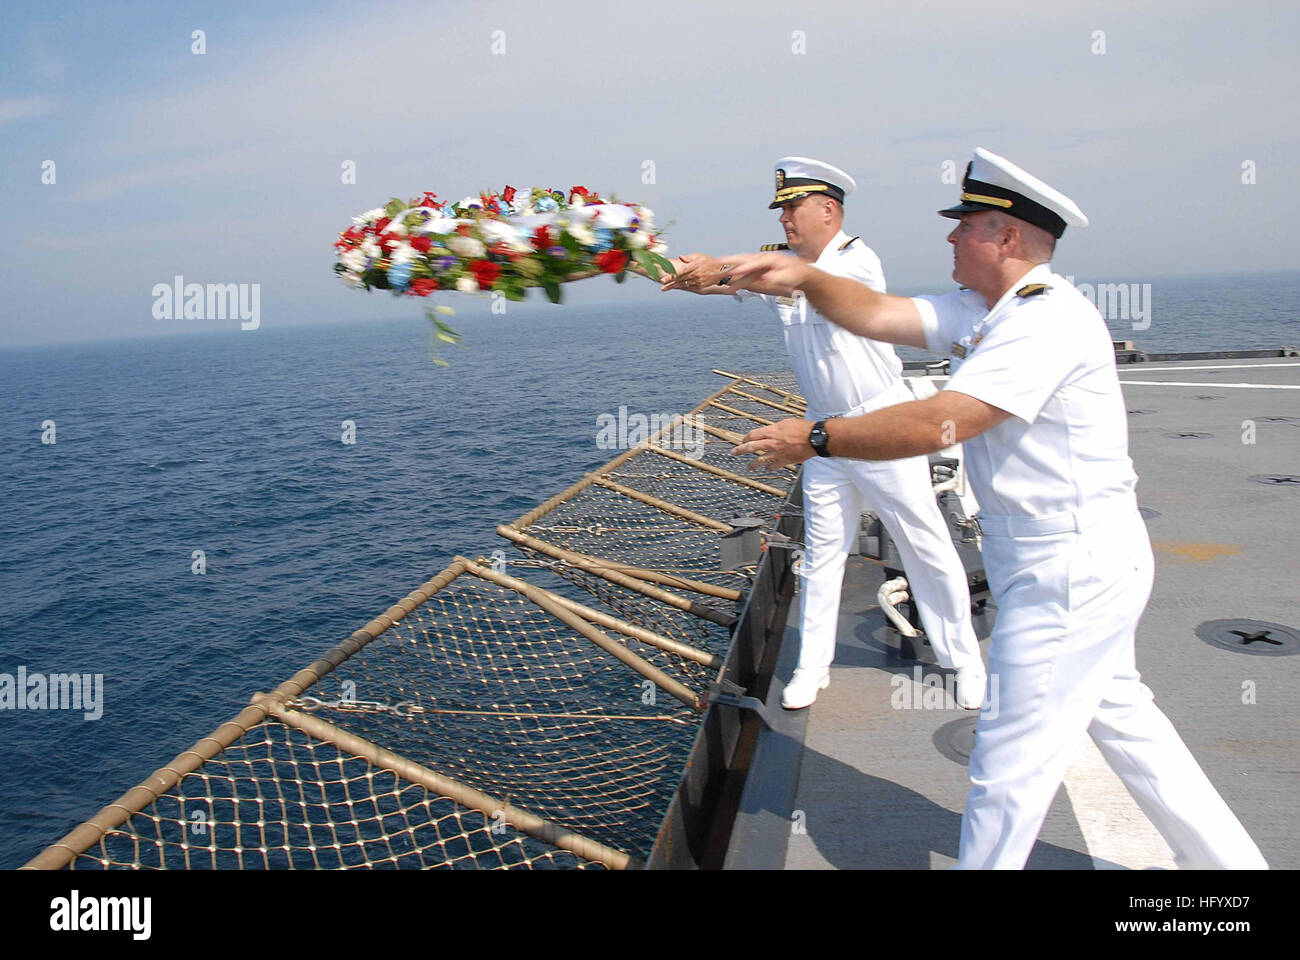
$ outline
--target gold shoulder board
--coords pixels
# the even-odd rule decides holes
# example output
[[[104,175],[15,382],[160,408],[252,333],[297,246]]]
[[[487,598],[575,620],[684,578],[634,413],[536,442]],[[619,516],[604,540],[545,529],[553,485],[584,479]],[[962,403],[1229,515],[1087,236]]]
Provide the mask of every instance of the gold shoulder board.
[[[1026,298],[1042,294],[1050,289],[1050,285],[1040,283],[1026,285],[1016,291],[1016,295],[1022,298]]]
[[[848,240],[838,248],[839,251],[843,251],[847,249],[854,241],[860,239],[857,235]]]
[[[769,243],[761,245],[760,252],[771,252],[788,250],[789,248],[787,243]]]

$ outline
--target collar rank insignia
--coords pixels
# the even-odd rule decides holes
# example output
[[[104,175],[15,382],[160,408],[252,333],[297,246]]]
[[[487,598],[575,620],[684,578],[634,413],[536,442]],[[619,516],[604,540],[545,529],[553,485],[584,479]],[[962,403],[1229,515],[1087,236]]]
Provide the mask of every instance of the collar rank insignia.
[[[1022,298],[1027,298],[1039,295],[1050,289],[1050,285],[1041,283],[1025,285],[1016,291],[1016,296]]]
[[[789,249],[788,244],[784,243],[769,243],[767,244],[762,244],[760,248],[760,252],[769,252],[784,251]]]
[[[857,235],[848,240],[838,248],[838,251],[843,251],[847,249],[853,242],[859,239]]]

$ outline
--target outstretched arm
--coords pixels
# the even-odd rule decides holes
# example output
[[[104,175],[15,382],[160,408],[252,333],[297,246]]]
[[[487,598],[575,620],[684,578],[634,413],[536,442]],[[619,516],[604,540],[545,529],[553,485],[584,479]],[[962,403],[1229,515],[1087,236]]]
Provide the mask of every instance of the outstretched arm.
[[[718,292],[733,292],[742,289],[788,297],[800,291],[822,316],[853,333],[873,339],[900,345],[926,348],[926,343],[920,314],[910,298],[878,293],[854,279],[832,276],[794,257],[782,254],[740,254],[698,265],[696,270],[665,285],[665,289],[717,285]]]
[[[722,263],[700,253],[694,253],[670,260],[677,272],[672,276],[664,276],[662,290],[680,289],[703,295],[733,294],[735,291],[711,282],[706,282],[702,280],[707,271],[708,265]]]
[[[828,453],[834,457],[865,460],[889,460],[933,453],[991,429],[1011,416],[1008,412],[956,390],[944,390],[929,398],[900,404],[861,416],[830,419],[826,423]],[[802,462],[815,454],[807,440],[813,424],[807,420],[789,419],[751,431],[733,451],[734,455],[759,454],[751,469],[773,469]]]

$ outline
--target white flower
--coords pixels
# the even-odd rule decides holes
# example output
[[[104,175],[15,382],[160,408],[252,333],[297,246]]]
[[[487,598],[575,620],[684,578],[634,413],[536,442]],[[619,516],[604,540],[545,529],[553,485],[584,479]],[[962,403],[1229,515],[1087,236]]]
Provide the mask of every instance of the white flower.
[[[625,234],[628,246],[634,249],[646,248],[648,245],[648,236],[644,230],[637,230]]]
[[[479,285],[476,280],[470,277],[462,277],[456,281],[456,289],[461,292],[468,293],[473,293],[479,291]]]
[[[600,204],[597,208],[596,224],[617,230],[625,229],[629,226],[634,215],[631,208],[620,204]]]
[[[666,255],[668,251],[668,245],[659,240],[649,248],[650,252],[661,255]]]
[[[352,288],[360,288],[364,286],[363,282],[358,274],[349,272],[341,274],[345,284]]]
[[[368,237],[362,244],[360,248],[362,253],[368,258],[378,258],[381,254],[381,249],[373,237]]]
[[[472,237],[456,236],[447,241],[447,246],[452,252],[465,259],[475,259],[484,257],[486,253],[486,248],[482,242]]]
[[[346,252],[340,256],[340,262],[350,271],[355,271],[360,272],[365,267],[366,256],[362,251],[354,248]]]
[[[591,246],[595,244],[596,239],[592,230],[585,224],[574,222],[570,222],[565,227],[566,231],[572,236],[581,244],[585,246]]]
[[[401,214],[398,218],[394,218],[386,228],[384,232],[401,235],[405,235],[409,230],[401,219]]]
[[[489,219],[482,221],[479,225],[481,232],[489,242],[500,242],[508,244],[514,244],[519,242],[521,238],[521,231],[507,222],[500,220]]]
[[[460,221],[450,217],[435,217],[416,228],[415,232],[425,234],[445,235],[454,233]]]
[[[392,263],[396,264],[409,262],[417,259],[418,255],[417,251],[407,242],[401,242],[394,247],[390,255]]]
[[[636,214],[640,221],[640,225],[643,230],[649,231],[653,231],[654,221],[654,215],[652,211],[645,207],[637,207]]]
[[[463,210],[471,207],[482,208],[482,203],[480,198],[470,196],[466,196],[458,204]]]
[[[382,208],[375,208],[360,215],[353,218],[353,223],[357,225],[365,225],[376,221],[384,216],[385,212]]]

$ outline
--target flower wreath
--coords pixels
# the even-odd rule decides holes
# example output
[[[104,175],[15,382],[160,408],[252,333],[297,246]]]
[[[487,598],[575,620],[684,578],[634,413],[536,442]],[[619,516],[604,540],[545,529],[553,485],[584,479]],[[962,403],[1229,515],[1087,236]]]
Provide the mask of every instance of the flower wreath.
[[[561,302],[560,284],[606,273],[622,283],[629,268],[659,281],[662,271],[675,272],[664,255],[668,248],[654,231],[653,213],[642,206],[606,200],[582,186],[573,186],[566,197],[562,191],[537,188],[520,190],[507,186],[499,193],[485,193],[448,204],[429,191],[406,204],[398,199],[353,218],[353,225],[334,242],[337,261],[333,268],[346,284],[355,288],[391,290],[394,294],[426,297],[438,289],[463,292],[498,291],[509,300],[523,300],[529,287],[541,287],[553,304]],[[435,314],[452,314],[451,308],[442,306],[426,311],[438,340],[459,345],[462,338]]]

